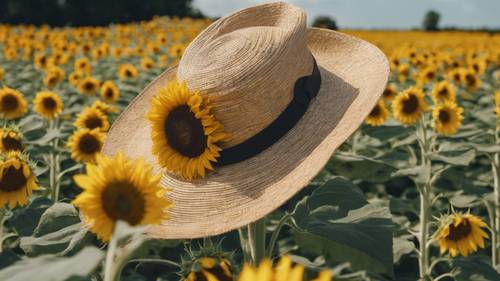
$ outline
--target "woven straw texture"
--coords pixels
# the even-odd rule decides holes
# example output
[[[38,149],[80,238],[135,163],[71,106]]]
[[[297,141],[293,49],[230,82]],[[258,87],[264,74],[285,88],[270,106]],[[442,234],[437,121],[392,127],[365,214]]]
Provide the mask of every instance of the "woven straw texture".
[[[369,43],[345,34],[327,30],[306,28],[306,17],[302,10],[286,3],[275,3],[262,5],[243,10],[217,21],[200,34],[186,50],[179,66],[167,70],[138,95],[114,123],[108,135],[103,152],[110,155],[122,151],[131,158],[143,157],[163,173],[162,184],[171,190],[167,196],[174,202],[174,207],[168,211],[171,219],[149,229],[151,236],[170,239],[204,237],[224,233],[255,221],[276,209],[307,184],[325,165],[336,148],[346,140],[362,123],[378,100],[386,85],[389,72],[387,60],[381,51]],[[151,98],[172,79],[185,80],[189,88],[198,90],[212,101],[215,115],[232,137],[224,146],[232,146],[252,136],[270,123],[282,112],[292,98],[294,82],[300,77],[312,72],[312,54],[318,63],[322,79],[321,89],[300,121],[282,139],[260,154],[240,163],[219,167],[204,178],[188,182],[162,171],[151,152],[150,126],[145,116],[149,109]]]

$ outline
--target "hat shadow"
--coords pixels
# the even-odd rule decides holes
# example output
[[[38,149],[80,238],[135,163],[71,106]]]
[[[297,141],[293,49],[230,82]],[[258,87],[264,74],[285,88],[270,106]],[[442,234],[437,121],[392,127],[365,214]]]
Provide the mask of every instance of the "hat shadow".
[[[297,124],[284,136],[277,142],[258,155],[243,162],[218,168],[220,173],[228,176],[217,177],[218,171],[215,171],[214,176],[210,176],[210,185],[222,184],[233,187],[235,191],[252,200],[261,197],[268,187],[278,182],[300,166],[304,161],[338,126],[347,110],[359,94],[359,90],[337,75],[319,66],[322,78],[322,87],[316,98],[312,100],[307,112]],[[267,180],[259,181],[264,175]]]

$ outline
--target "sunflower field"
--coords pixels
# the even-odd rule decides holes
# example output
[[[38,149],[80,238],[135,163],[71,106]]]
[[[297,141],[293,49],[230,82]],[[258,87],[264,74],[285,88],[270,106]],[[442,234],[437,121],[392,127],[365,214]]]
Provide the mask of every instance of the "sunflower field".
[[[259,222],[223,235],[190,240],[159,240],[146,235],[147,227],[169,219],[163,211],[173,204],[160,184],[160,178],[146,162],[140,159],[128,159],[120,153],[112,157],[100,154],[108,130],[119,114],[144,87],[167,68],[177,64],[185,48],[211,21],[158,17],[145,22],[97,27],[64,28],[0,25],[0,281],[125,280],[251,281],[294,280],[461,280],[500,281],[500,41],[500,36],[476,32],[342,31],[373,43],[385,52],[392,68],[389,82],[383,96],[357,132],[332,155],[331,161],[311,183],[284,205]]]

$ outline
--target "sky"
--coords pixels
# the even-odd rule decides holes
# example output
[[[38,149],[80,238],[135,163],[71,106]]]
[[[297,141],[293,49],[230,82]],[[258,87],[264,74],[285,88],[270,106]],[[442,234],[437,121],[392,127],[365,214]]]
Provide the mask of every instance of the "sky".
[[[316,15],[329,15],[336,19],[339,28],[361,28],[365,29],[374,28],[383,29],[381,28],[402,29],[420,27],[423,17],[428,10],[433,9],[441,13],[441,26],[454,26],[472,28],[485,27],[500,28],[500,0],[285,0],[288,2],[301,7],[307,12],[309,23]],[[261,3],[274,1],[258,0],[193,0],[194,6],[208,16],[219,17],[243,8]]]

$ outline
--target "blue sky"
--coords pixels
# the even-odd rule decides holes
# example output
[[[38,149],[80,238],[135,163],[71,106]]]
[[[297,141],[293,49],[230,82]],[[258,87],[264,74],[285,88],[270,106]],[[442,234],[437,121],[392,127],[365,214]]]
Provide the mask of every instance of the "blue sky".
[[[478,27],[493,27],[500,28],[500,0],[287,0],[286,2],[292,3],[305,9],[311,21],[317,15],[330,15],[334,17],[341,28],[404,28],[419,27],[426,11],[433,8],[442,14],[441,26]],[[260,0],[194,0],[194,6],[209,16],[220,16],[245,7],[272,1]]]

